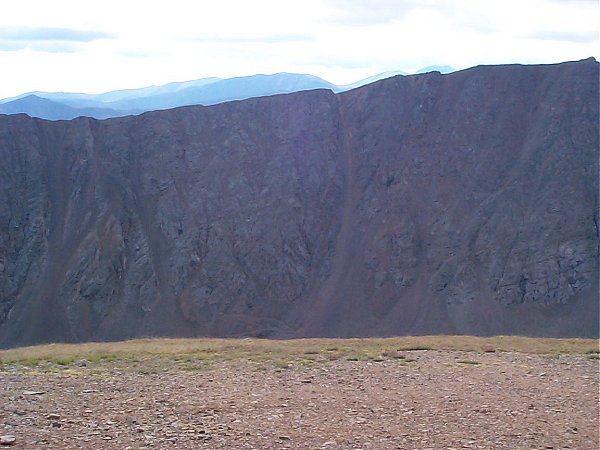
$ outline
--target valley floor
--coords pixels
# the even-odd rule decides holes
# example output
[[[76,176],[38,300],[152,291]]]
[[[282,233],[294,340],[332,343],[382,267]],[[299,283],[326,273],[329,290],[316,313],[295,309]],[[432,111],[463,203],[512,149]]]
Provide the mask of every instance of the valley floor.
[[[340,348],[333,346],[321,352],[306,351],[306,359],[274,360],[229,359],[207,360],[155,357],[129,363],[108,358],[95,362],[82,360],[65,363],[0,364],[0,435],[15,442],[5,448],[34,449],[382,449],[599,449],[598,360],[594,355],[551,355],[503,352],[412,350],[386,352],[383,358],[338,358]]]

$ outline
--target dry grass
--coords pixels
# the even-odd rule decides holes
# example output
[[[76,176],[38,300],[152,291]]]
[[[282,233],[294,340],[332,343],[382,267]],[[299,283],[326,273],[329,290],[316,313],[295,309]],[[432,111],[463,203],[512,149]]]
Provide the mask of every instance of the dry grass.
[[[422,336],[412,337],[358,339],[307,339],[285,340],[235,339],[144,339],[119,342],[71,344],[52,344],[4,350],[0,351],[0,367],[17,364],[35,367],[46,366],[69,366],[85,359],[88,365],[106,365],[126,367],[147,371],[159,371],[172,367],[195,370],[216,362],[229,361],[247,361],[259,364],[270,364],[282,369],[295,364],[310,366],[319,363],[341,359],[360,361],[364,360],[379,361],[395,359],[403,359],[409,362],[404,353],[417,350],[432,350],[486,352],[514,352],[555,355],[564,354],[587,354],[593,357],[599,353],[599,341],[595,339],[544,339],[509,336],[487,337],[457,336]]]

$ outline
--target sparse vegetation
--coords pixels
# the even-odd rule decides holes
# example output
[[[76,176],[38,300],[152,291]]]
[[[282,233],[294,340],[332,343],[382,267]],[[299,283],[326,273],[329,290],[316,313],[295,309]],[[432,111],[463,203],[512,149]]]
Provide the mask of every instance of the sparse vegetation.
[[[588,358],[591,359],[600,360],[600,349],[598,348],[594,348],[596,349],[590,350],[587,352],[586,353]]]
[[[481,364],[480,362],[471,360],[458,360],[457,363],[462,364],[473,365],[477,365]]]
[[[284,368],[296,365],[312,366],[316,364],[339,360],[380,362],[388,360],[415,361],[402,352],[432,351],[513,352],[543,354],[554,356],[562,354],[585,354],[592,358],[600,358],[599,341],[592,339],[542,339],[510,336],[488,337],[454,336],[422,336],[373,339],[309,339],[287,340],[237,339],[146,339],[108,343],[53,344],[12,349],[0,351],[0,366],[21,365],[45,371],[51,371],[74,365],[80,360],[91,366],[129,367],[139,371],[160,371],[175,367],[186,370],[200,370],[217,362],[232,361],[241,361]],[[475,363],[464,360],[458,362],[468,364]]]

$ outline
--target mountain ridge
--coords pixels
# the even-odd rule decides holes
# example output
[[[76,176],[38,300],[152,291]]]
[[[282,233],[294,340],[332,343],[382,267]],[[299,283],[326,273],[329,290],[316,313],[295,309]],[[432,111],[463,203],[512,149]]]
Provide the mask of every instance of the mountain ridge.
[[[329,89],[335,92],[346,91],[378,80],[405,73],[400,71],[381,73],[348,85],[336,85],[313,75],[282,72],[270,75],[260,74],[223,79],[215,77],[179,82],[173,82],[158,86],[112,91],[99,94],[91,94],[60,92],[55,93],[38,91],[0,100],[0,113],[9,114],[16,112],[50,120],[67,120],[80,116],[86,116],[102,119],[190,105],[208,105],[242,99],[315,89]],[[50,108],[49,102],[44,109],[38,105],[32,106],[27,100],[31,95],[55,102],[54,108]],[[433,70],[439,66],[432,66],[421,70]],[[444,66],[446,70],[454,70],[448,66]]]
[[[42,342],[108,340],[147,336],[359,337],[416,334],[518,334],[559,337],[598,336],[598,172],[598,63],[588,60],[545,66],[484,66],[444,75],[436,73],[391,78],[338,94],[323,89],[203,106],[192,106],[100,121],[88,118],[59,122],[16,116],[0,116],[0,237],[0,347]]]

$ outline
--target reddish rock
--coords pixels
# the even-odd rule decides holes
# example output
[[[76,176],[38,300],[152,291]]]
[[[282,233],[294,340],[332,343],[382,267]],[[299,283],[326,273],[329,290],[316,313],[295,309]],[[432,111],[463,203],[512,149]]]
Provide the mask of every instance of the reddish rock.
[[[355,336],[447,333],[564,336],[598,336],[598,64],[592,59],[555,65],[479,67],[446,75],[436,73],[392,78],[338,95],[322,90],[246,100],[207,107],[189,107],[103,121],[85,118],[51,122],[20,115],[0,117],[0,347],[42,342],[123,339],[142,336]]]

